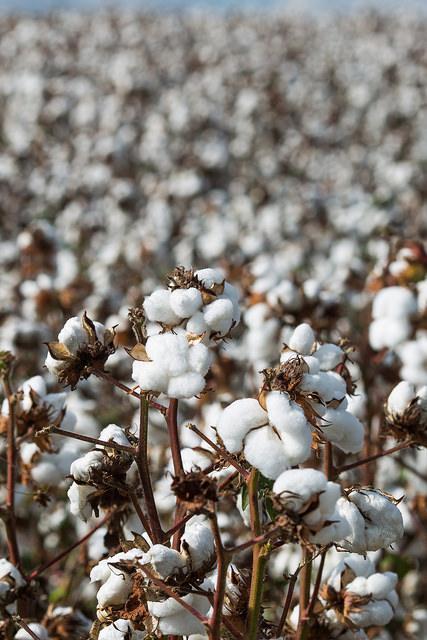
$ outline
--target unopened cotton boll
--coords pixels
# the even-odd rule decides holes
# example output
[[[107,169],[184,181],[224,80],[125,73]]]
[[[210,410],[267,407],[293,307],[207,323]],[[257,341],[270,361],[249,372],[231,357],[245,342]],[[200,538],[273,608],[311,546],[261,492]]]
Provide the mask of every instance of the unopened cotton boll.
[[[312,351],[315,342],[315,338],[314,333],[311,327],[306,323],[302,323],[296,327],[290,338],[288,346],[292,350],[302,355],[309,355]]]

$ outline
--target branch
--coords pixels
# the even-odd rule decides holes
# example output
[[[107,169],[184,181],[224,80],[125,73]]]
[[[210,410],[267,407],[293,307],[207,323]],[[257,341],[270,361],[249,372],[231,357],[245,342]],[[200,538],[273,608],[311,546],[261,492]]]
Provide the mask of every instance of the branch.
[[[256,543],[253,547],[251,584],[250,588],[248,606],[248,615],[247,634],[248,640],[256,640],[260,621],[259,618],[262,600],[264,571],[267,560],[267,553],[262,543]],[[249,503],[251,528],[255,538],[261,535],[261,520],[259,511],[258,494],[258,487],[259,473],[256,469],[252,469],[249,479],[248,484]]]
[[[278,625],[277,632],[278,638],[284,634],[285,628],[286,623],[289,611],[292,601],[295,587],[299,573],[302,567],[300,565],[295,572],[290,576],[289,580],[289,584],[283,609],[280,620]]]
[[[93,368],[91,371],[95,376],[108,382],[123,391],[128,395],[130,395],[140,400],[142,394],[137,393],[131,388],[122,383],[115,378],[108,372]],[[166,408],[162,405],[150,399],[149,403],[150,407],[158,410],[165,415],[166,413]]]
[[[404,441],[393,447],[384,451],[377,453],[349,464],[340,466],[335,469],[336,473],[339,474],[345,471],[348,471],[371,462],[387,455],[389,455],[414,445],[414,441],[410,440],[408,441]]]
[[[85,542],[100,528],[112,517],[113,513],[114,512],[110,512],[98,523],[84,536],[65,550],[49,561],[42,565],[37,569],[27,576],[27,581],[30,581],[36,578],[49,568],[61,560],[65,557],[76,548]]]
[[[211,524],[214,536],[217,555],[217,576],[216,587],[214,595],[214,600],[213,611],[209,623],[211,630],[211,640],[221,640],[221,633],[222,611],[226,587],[227,570],[229,562],[228,555],[225,551],[222,542],[215,511],[211,518]]]
[[[184,474],[184,469],[181,456],[181,450],[178,431],[177,414],[178,416],[178,400],[171,397],[166,415],[170,446],[174,470],[174,475],[180,477]],[[181,537],[183,533],[183,527],[179,527],[175,532],[173,537],[172,548],[178,550],[179,550]],[[185,514],[182,509],[179,499],[177,497],[176,504],[175,521],[174,526],[182,519]]]
[[[231,455],[227,450],[217,445],[193,424],[188,424],[187,427],[194,432],[204,441],[208,444],[218,453],[224,458],[242,475],[245,480],[249,480],[249,475],[248,471],[241,466]]]
[[[9,559],[15,566],[20,567],[20,555],[17,540],[17,532],[15,510],[15,476],[16,454],[16,444],[15,440],[16,430],[16,397],[12,389],[10,377],[13,359],[13,355],[9,354],[3,358],[4,368],[1,377],[5,396],[8,402],[9,412],[7,427],[7,477],[6,486],[7,490],[6,499],[6,505],[5,524]]]
[[[113,441],[105,441],[82,434],[70,431],[65,430],[58,427],[53,427],[49,429],[54,434],[90,443],[95,445],[102,446],[114,449],[120,451],[128,453],[135,456],[137,452],[134,447],[125,445],[119,444]]]

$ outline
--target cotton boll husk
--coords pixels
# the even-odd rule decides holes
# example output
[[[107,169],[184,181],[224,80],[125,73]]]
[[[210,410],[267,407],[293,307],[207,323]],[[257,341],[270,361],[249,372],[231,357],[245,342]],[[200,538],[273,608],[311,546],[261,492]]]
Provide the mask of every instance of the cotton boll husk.
[[[408,288],[397,286],[385,287],[377,293],[374,299],[372,307],[372,317],[375,319],[387,317],[388,318],[399,318],[409,316],[417,312],[417,302],[413,293]]]
[[[172,398],[191,398],[191,397],[199,394],[205,388],[205,379],[198,373],[190,371],[181,375],[171,378],[168,385],[167,392],[168,396]]]
[[[143,306],[147,319],[151,321],[164,323],[168,325],[173,325],[179,323],[180,318],[173,310],[171,306],[171,291],[164,289],[158,289],[149,296],[145,298]]]
[[[27,625],[35,635],[41,640],[48,640],[49,637],[47,629],[42,625],[38,623],[31,622]],[[33,636],[31,636],[24,628],[20,628],[14,636],[15,640],[33,640]]]
[[[244,453],[246,460],[268,478],[273,479],[277,478],[283,470],[289,467],[290,463],[284,447],[280,439],[269,426],[251,431],[245,438]]]
[[[389,396],[387,402],[387,408],[390,413],[397,416],[403,414],[416,395],[415,386],[407,381],[403,380],[394,387]]]
[[[143,391],[150,391],[167,392],[168,376],[165,370],[156,362],[144,362],[135,360],[133,363],[132,374],[132,378]]]
[[[347,411],[329,408],[323,415],[322,432],[326,438],[340,449],[346,453],[355,453],[360,452],[363,446],[364,428],[360,421],[352,414]]]
[[[141,564],[145,564],[150,563],[156,573],[163,579],[167,578],[185,569],[186,567],[186,562],[185,560],[178,551],[171,549],[160,544],[156,544],[145,554],[140,561]]]
[[[215,554],[214,538],[210,528],[196,521],[188,524],[182,537],[181,548],[182,551],[188,551],[191,559],[191,569],[196,572],[204,565],[208,564]]]
[[[196,372],[203,376],[207,373],[212,359],[211,354],[209,350],[204,344],[198,343],[199,344],[190,345],[189,350],[188,364],[191,369]]]
[[[318,348],[313,354],[313,355],[319,362],[320,369],[323,371],[334,369],[339,363],[343,361],[344,353],[340,347],[334,344],[330,343],[325,343]]]
[[[259,427],[268,423],[268,417],[266,413],[259,404],[257,400],[250,398],[246,398],[235,401],[226,407],[218,420],[217,429],[219,435],[222,439],[227,450],[233,453],[240,451],[243,445],[243,440],[250,430]]]
[[[303,355],[309,355],[314,347],[315,339],[314,333],[311,327],[306,323],[302,323],[296,327],[290,339],[288,344],[289,348]]]
[[[205,321],[208,326],[211,330],[219,332],[221,334],[227,333],[231,326],[233,319],[233,303],[227,298],[221,297],[223,298],[218,298],[204,308],[203,313]]]
[[[118,574],[110,573],[110,575],[105,583],[100,588],[98,591],[97,596],[98,607],[103,608],[114,605],[119,605],[124,603],[131,592],[132,586],[132,580],[129,575],[120,573]]]
[[[170,299],[170,305],[173,312],[181,318],[188,318],[196,313],[202,305],[202,297],[200,291],[193,287],[186,289],[177,289],[171,292]]]

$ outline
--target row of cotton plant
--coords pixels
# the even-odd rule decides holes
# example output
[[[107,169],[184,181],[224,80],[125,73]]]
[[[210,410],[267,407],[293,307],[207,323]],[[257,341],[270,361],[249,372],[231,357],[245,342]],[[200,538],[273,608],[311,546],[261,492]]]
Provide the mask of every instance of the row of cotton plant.
[[[128,313],[134,339],[120,346],[115,331],[83,315],[68,319],[56,340],[47,343],[46,368],[63,388],[49,393],[45,377],[38,375],[14,387],[14,355],[3,351],[0,362],[4,394],[1,416],[7,467],[1,515],[8,557],[0,558],[0,625],[5,638],[85,638],[111,640],[167,637],[218,640],[222,638],[359,639],[376,636],[376,629],[390,624],[399,611],[398,574],[382,568],[382,559],[400,544],[409,517],[401,492],[363,482],[365,469],[397,452],[426,445],[426,390],[404,379],[393,389],[382,408],[384,435],[395,442],[372,453],[357,397],[366,399],[369,389],[358,391],[354,349],[345,341],[323,342],[307,322],[284,329],[285,340],[274,364],[259,372],[259,387],[251,397],[233,390],[215,389],[215,371],[240,328],[239,292],[217,269],[188,270],[178,267],[169,277],[167,287],[156,290]],[[89,384],[108,385],[118,401],[130,404],[128,424],[109,424],[95,432],[81,404],[71,399]],[[47,575],[74,555],[77,549],[84,550],[79,606],[57,606]],[[32,491],[37,510],[35,526],[51,540],[50,549],[35,566],[22,544],[27,534],[22,528],[21,492]],[[70,518],[81,537],[57,554],[55,530]],[[109,360],[121,350],[132,363],[132,382],[115,377],[109,370]],[[200,422],[182,422],[180,411],[201,403]],[[69,500],[66,518],[49,503]],[[374,300],[373,317],[377,323],[379,297]],[[72,565],[64,564],[64,572],[74,572]],[[48,521],[43,523],[43,509],[48,509]],[[248,373],[254,363],[247,358]]]

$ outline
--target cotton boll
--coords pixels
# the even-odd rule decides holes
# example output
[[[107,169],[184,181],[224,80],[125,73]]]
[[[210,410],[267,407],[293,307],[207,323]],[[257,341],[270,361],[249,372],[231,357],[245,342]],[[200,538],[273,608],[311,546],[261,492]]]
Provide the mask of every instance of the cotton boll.
[[[359,510],[363,515],[365,522],[366,550],[371,551],[388,547],[402,538],[404,532],[402,516],[397,506],[389,499],[378,491],[374,490],[363,489],[354,491],[349,494],[349,500],[354,503]]]
[[[84,482],[88,480],[92,470],[101,468],[104,460],[104,455],[102,451],[94,450],[96,451],[90,451],[83,456],[77,459],[71,464],[70,471],[70,475],[72,475],[75,481]]]
[[[393,618],[394,612],[390,604],[384,600],[376,601],[374,600],[366,604],[357,611],[351,611],[348,616],[354,624],[360,627],[368,627],[373,625],[380,626],[388,624],[391,620]]]
[[[188,362],[190,369],[198,373],[203,376],[207,374],[211,361],[211,355],[209,349],[204,345],[200,343],[189,346],[189,353]]]
[[[204,626],[200,621],[187,611],[177,602],[172,597],[162,602],[147,601],[149,611],[154,617],[158,619],[158,629],[164,635],[180,635],[203,634],[205,630]],[[206,615],[210,607],[210,603],[207,597],[189,594],[182,598],[189,604],[198,610],[202,615]]]
[[[210,466],[212,461],[207,452],[206,454],[198,450],[190,448],[185,448],[181,450],[181,455],[184,471],[188,473],[197,469],[203,470]]]
[[[289,433],[282,436],[283,447],[290,466],[293,466],[304,462],[311,456],[312,434],[307,423],[300,431],[298,434]]]
[[[189,553],[190,557],[191,571],[197,571],[205,565],[209,565],[215,555],[214,537],[210,528],[196,521],[188,524],[182,537],[181,546],[181,550]]]
[[[168,376],[166,371],[156,362],[144,362],[135,360],[133,363],[132,374],[132,379],[137,383],[141,390],[146,391],[166,392],[168,384]]]
[[[128,597],[132,589],[132,580],[129,575],[122,573],[115,574],[110,572],[110,575],[105,583],[99,588],[97,595],[98,608],[104,608],[110,606],[123,604]]]
[[[335,368],[339,363],[343,361],[344,355],[342,349],[338,346],[334,344],[330,343],[325,343],[316,350],[313,355],[319,362],[320,368],[323,371],[327,371]]]
[[[289,460],[285,452],[285,449],[279,438],[269,426],[251,431],[245,438],[244,453],[246,460],[268,478],[275,479],[282,471],[290,466]]]
[[[156,290],[144,300],[143,306],[147,319],[154,322],[158,322],[170,325],[174,325],[180,323],[180,318],[173,310],[171,306],[171,292],[165,288]]]
[[[394,387],[389,396],[387,402],[387,410],[393,415],[398,416],[403,414],[411,402],[415,399],[416,393],[414,385],[406,381],[402,381]]]
[[[211,268],[207,268],[196,271],[195,274],[204,287],[208,289],[212,289],[215,285],[219,285],[224,282],[224,278],[222,274],[219,270]]]
[[[273,486],[273,492],[281,497],[282,503],[286,505],[286,509],[296,513],[300,511],[305,503],[314,495],[322,492],[326,489],[327,483],[326,476],[320,471],[313,469],[290,469],[283,472],[276,480]]]
[[[362,576],[358,576],[351,582],[346,586],[346,592],[350,592],[360,596],[366,596],[371,593],[369,586],[368,579]],[[369,577],[372,578],[372,576]]]
[[[34,466],[31,470],[31,476],[34,481],[35,482],[40,485],[54,486],[59,484],[63,479],[63,477],[59,470],[54,463],[47,460],[43,460]]]
[[[23,464],[28,465],[32,463],[37,456],[37,455],[41,453],[40,449],[38,447],[35,443],[23,442],[20,447],[20,456]]]
[[[336,409],[328,408],[322,417],[324,421],[322,424],[322,431],[327,440],[346,453],[357,453],[363,448],[364,428],[360,421],[352,414],[347,411]]]
[[[258,427],[268,424],[268,417],[266,413],[259,404],[257,400],[251,398],[236,400],[225,408],[220,417],[217,426],[217,431],[228,451],[234,453],[241,450],[244,438],[249,431]]]
[[[289,348],[303,355],[309,355],[314,347],[315,339],[314,333],[311,327],[306,323],[302,323],[296,327],[290,339],[288,344]]]
[[[205,386],[205,380],[199,373],[193,372],[188,372],[181,375],[171,378],[168,385],[167,392],[168,396],[172,398],[190,398],[202,392]]]
[[[91,506],[88,502],[88,496],[95,491],[94,487],[83,485],[79,485],[74,481],[66,493],[70,501],[70,511],[73,515],[77,516],[86,522],[92,512]]]
[[[38,623],[31,622],[27,624],[30,630],[36,635],[39,640],[48,640],[49,638],[48,632],[46,628],[42,625]],[[33,640],[33,637],[29,632],[23,628],[22,628],[14,635],[15,640]]]
[[[88,336],[82,325],[80,318],[76,316],[68,319],[58,336],[58,341],[62,343],[74,354],[77,350],[79,345],[87,343],[88,339]]]
[[[374,319],[383,318],[399,318],[409,316],[417,312],[417,302],[413,293],[408,288],[397,286],[385,287],[377,293],[374,299],[372,309],[372,315]]]
[[[266,406],[269,420],[271,424],[275,426],[280,433],[292,434],[296,435],[307,429],[308,424],[303,411],[299,405],[289,399],[288,394],[274,391],[268,394],[266,398]]]
[[[98,636],[98,640],[142,640],[146,634],[140,631],[134,632],[133,625],[129,620],[123,619],[119,619],[101,629]]]
[[[170,299],[170,305],[174,313],[181,318],[188,318],[196,313],[202,305],[202,297],[200,291],[193,287],[186,289],[177,289],[171,292]]]
[[[165,370],[171,376],[177,376],[182,374],[187,370],[188,364],[188,357],[189,345],[185,335],[181,334],[164,333],[150,337],[147,341],[146,346],[146,351],[149,358],[156,363],[158,367]]]
[[[349,532],[344,539],[340,540],[340,546],[355,553],[365,553],[366,551],[365,521],[362,515],[355,505],[343,497],[338,500],[337,505],[337,512],[342,520],[347,522]]]
[[[126,446],[130,446],[130,443],[122,428],[114,424],[109,424],[100,432],[99,436],[99,440],[106,441],[112,441],[118,444]]]
[[[226,334],[230,329],[233,319],[233,303],[227,298],[218,298],[205,307],[203,311],[204,318],[206,323],[210,329],[221,334]]]
[[[187,322],[186,329],[189,333],[199,335],[203,334],[207,329],[207,325],[204,316],[203,312],[198,311],[192,315]]]
[[[388,318],[380,318],[372,322],[369,327],[369,342],[371,347],[375,350],[379,351],[385,348],[389,348],[394,349],[408,338],[411,332],[411,325],[407,319],[403,317],[393,318],[386,317]]]
[[[156,544],[144,555],[140,562],[142,564],[150,563],[156,573],[163,579],[165,579],[182,571],[186,568],[186,562],[185,560],[178,551],[171,549],[160,544]]]
[[[395,589],[397,582],[397,574],[390,572],[382,573],[376,573],[368,577],[367,580],[368,592],[371,593],[374,598],[379,600],[382,599],[386,599],[390,591],[392,591]],[[349,589],[349,586],[346,588]]]

